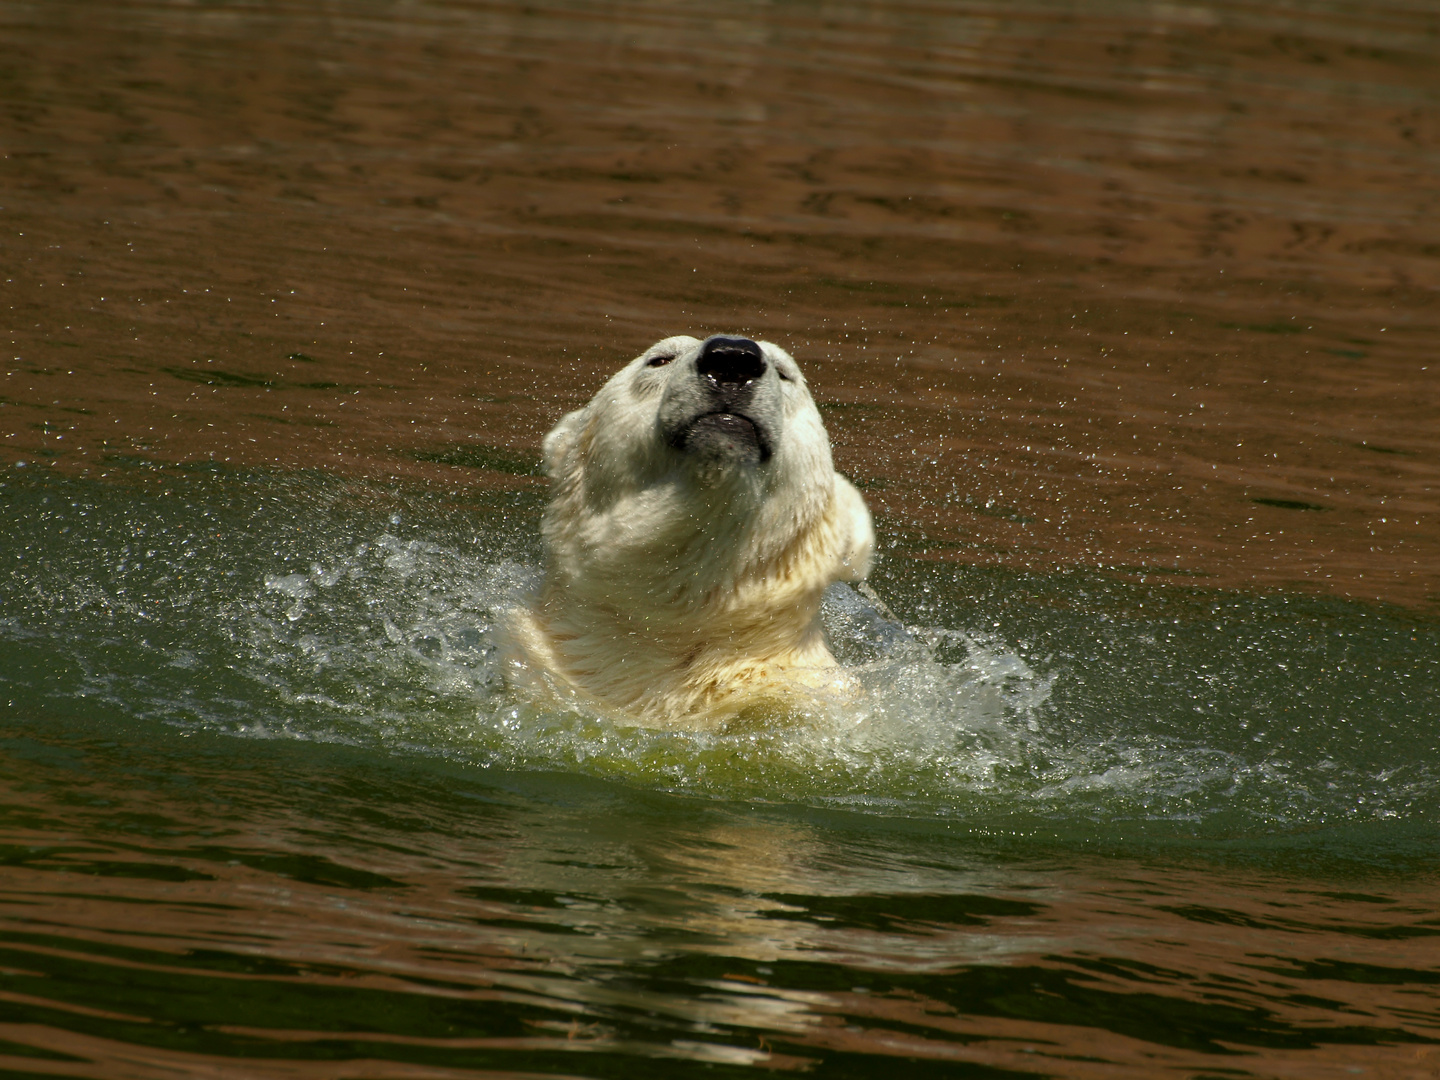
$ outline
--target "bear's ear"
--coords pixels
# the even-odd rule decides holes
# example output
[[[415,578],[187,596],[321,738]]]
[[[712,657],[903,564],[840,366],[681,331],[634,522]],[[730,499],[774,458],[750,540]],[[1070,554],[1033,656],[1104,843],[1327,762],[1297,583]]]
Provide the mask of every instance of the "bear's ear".
[[[861,581],[867,577],[872,565],[875,540],[871,516],[862,496],[849,481],[837,473],[835,477],[835,508],[841,537],[839,579],[846,581]]]
[[[565,459],[577,436],[583,428],[589,409],[580,409],[567,414],[546,436],[542,443],[542,459],[546,474],[553,481],[559,479]]]

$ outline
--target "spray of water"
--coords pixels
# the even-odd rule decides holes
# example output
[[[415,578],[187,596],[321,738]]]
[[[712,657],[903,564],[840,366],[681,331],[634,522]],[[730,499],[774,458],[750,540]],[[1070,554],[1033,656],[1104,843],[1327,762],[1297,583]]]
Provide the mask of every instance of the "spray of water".
[[[567,771],[705,797],[784,801],[977,822],[1047,821],[1081,829],[1121,819],[1217,830],[1286,829],[1339,820],[1437,816],[1433,717],[1440,679],[1436,631],[1366,609],[1198,594],[1167,605],[1115,582],[965,578],[928,564],[887,582],[899,619],[876,596],[834,586],[821,613],[833,651],[866,688],[862,698],[706,733],[644,729],[586,707],[532,702],[507,688],[498,657],[507,617],[538,585],[534,506],[509,514],[440,511],[411,492],[361,498],[333,487],[219,479],[176,498],[175,484],[157,494],[50,480],[7,489],[17,526],[6,535],[13,585],[0,617],[0,636],[44,673],[10,680],[34,687],[35,701],[66,698],[177,729],[351,744],[390,754],[439,755],[490,769]]]

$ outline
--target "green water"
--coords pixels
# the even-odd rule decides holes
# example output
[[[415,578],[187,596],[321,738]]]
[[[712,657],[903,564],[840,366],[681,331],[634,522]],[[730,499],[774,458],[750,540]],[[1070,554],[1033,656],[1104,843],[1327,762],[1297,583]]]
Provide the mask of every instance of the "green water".
[[[902,1058],[917,1076],[1082,1075],[1098,1060],[1119,1075],[1236,1075],[1409,1053],[1437,1039],[1434,865],[1440,834],[1435,717],[1440,696],[1440,627],[1395,610],[1292,596],[1251,596],[1077,574],[1029,577],[940,565],[890,551],[873,581],[905,626],[842,591],[826,607],[834,647],[870,687],[870,701],[850,714],[704,736],[634,730],[592,715],[545,713],[506,692],[493,655],[498,623],[537,578],[537,495],[353,485],[336,479],[131,464],[102,480],[62,478],[36,466],[7,469],[0,492],[0,661],[4,858],[0,1075],[155,1075],[228,1061],[308,1075],[482,1075],[487,1070],[593,1076],[743,1075],[781,1067],[819,1076],[876,1076]]]

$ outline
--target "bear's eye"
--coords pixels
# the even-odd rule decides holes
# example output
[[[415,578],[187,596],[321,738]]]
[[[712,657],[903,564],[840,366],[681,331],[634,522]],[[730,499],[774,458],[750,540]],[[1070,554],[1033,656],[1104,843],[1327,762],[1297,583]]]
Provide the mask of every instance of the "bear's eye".
[[[674,359],[674,355],[664,354],[660,354],[650,358],[647,362],[647,367],[658,367],[663,366],[669,363]]]
[[[789,382],[793,380],[792,376],[784,369],[777,366],[776,370],[778,375],[781,380]]]

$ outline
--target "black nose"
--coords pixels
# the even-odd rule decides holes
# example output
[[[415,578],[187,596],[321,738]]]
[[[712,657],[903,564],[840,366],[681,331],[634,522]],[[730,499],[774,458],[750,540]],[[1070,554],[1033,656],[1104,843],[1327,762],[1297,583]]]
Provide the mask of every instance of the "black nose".
[[[758,343],[745,338],[717,336],[706,341],[696,365],[697,373],[721,384],[743,384],[763,376],[766,371],[766,363]]]

